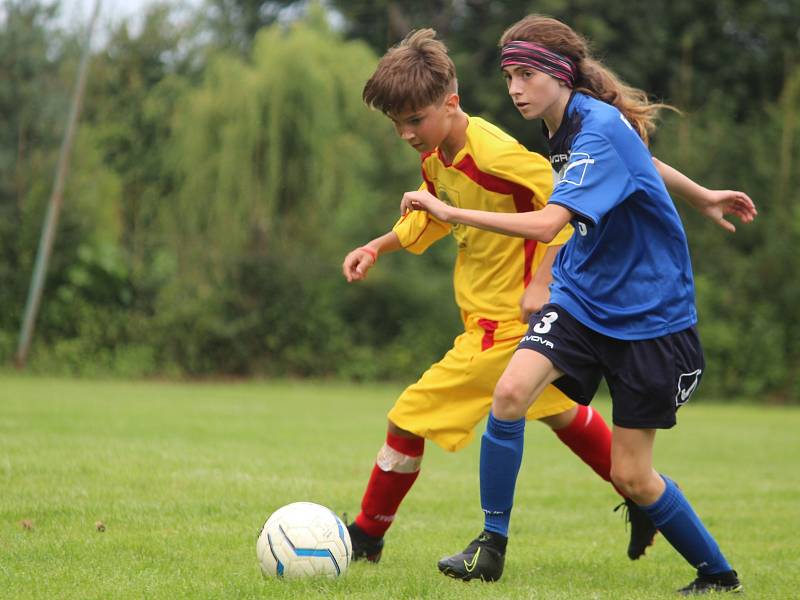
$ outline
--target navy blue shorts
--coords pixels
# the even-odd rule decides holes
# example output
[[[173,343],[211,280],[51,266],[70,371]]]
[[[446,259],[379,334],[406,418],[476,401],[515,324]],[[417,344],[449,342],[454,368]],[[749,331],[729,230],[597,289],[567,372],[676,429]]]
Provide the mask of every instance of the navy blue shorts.
[[[573,400],[587,406],[595,394],[602,377],[606,379],[612,398],[613,423],[621,427],[641,429],[670,428],[676,424],[676,412],[690,397],[697,387],[705,368],[705,363],[701,344],[695,327],[657,338],[633,341],[615,339],[596,332],[579,322],[563,308],[555,304],[547,304],[537,313],[531,316],[529,328],[518,347],[533,350],[547,357],[564,375],[553,384]]]

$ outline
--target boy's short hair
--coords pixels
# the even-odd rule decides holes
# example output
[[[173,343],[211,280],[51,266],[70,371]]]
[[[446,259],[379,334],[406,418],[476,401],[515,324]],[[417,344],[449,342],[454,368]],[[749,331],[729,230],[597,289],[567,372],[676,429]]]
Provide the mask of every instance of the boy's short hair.
[[[439,40],[435,39],[436,33],[433,29],[423,29],[410,32],[401,42],[389,49],[379,62],[375,72],[365,85],[361,96],[367,105],[388,114],[406,110],[416,110],[440,101],[447,92],[456,92],[457,88],[455,67],[447,52],[446,46]]]

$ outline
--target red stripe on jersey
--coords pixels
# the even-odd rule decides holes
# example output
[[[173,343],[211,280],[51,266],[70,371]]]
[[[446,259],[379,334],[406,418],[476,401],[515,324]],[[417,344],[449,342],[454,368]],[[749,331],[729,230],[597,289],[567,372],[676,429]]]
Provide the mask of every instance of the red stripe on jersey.
[[[471,155],[467,155],[453,167],[465,174],[480,186],[489,191],[512,196],[517,212],[529,212],[534,210],[533,197],[533,191],[522,185],[482,171],[477,166]],[[525,239],[524,244],[524,284],[527,288],[532,276],[531,269],[537,241]]]
[[[527,287],[532,279],[531,269],[537,242],[534,240],[524,239],[524,286]]]
[[[424,168],[424,162],[429,156],[433,154],[433,152],[430,152],[423,155],[422,160],[423,164],[421,170],[424,181],[427,187],[428,192],[434,196],[438,197],[435,187],[432,182],[427,175]]]
[[[498,326],[498,321],[482,318],[478,322],[479,326],[484,329],[484,334],[481,345],[481,350],[484,351],[492,347],[495,343],[494,334]]]
[[[441,148],[437,148],[436,152],[439,159],[446,168],[452,167],[452,163],[447,160],[442,151]]]

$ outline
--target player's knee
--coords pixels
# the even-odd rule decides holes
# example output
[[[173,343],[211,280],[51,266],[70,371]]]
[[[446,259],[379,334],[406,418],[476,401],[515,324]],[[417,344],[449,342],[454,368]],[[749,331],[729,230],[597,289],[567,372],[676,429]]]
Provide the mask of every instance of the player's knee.
[[[634,468],[624,465],[612,465],[610,476],[613,484],[622,494],[638,503],[644,502],[649,503],[649,500],[652,496],[652,483],[649,470],[644,472],[639,469]]]
[[[496,385],[493,400],[493,410],[495,415],[501,418],[521,418],[525,413],[530,403],[530,396],[524,388],[517,382],[510,378],[501,378]]]
[[[621,492],[628,498],[634,499],[638,496],[642,486],[642,478],[637,474],[635,470],[622,466],[612,465],[610,475],[612,482],[617,488]]]

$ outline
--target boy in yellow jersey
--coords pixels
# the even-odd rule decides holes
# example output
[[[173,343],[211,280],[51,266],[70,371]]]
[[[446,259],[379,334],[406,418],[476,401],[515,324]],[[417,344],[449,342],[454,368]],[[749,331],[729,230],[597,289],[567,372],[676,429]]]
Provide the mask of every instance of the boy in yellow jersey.
[[[489,414],[494,388],[526,330],[528,317],[548,301],[551,267],[558,249],[572,235],[569,225],[550,243],[544,244],[438,221],[424,211],[411,211],[401,218],[391,231],[350,252],[344,259],[343,272],[348,282],[362,280],[381,254],[403,249],[418,255],[450,233],[456,238],[458,249],[454,273],[455,296],[465,328],[445,356],[402,393],[388,415],[387,441],[379,451],[356,521],[348,526],[353,546],[353,558],[377,562],[382,554],[384,534],[394,520],[397,509],[418,476],[426,438],[448,451],[458,451],[472,440],[476,424]],[[529,151],[511,137],[484,119],[469,116],[460,109],[455,69],[444,45],[436,39],[433,29],[411,32],[402,42],[388,51],[362,91],[367,105],[380,110],[392,120],[399,135],[422,155],[422,189],[457,207],[499,212],[518,212],[542,209],[553,189],[553,173],[548,159]],[[551,426],[558,438],[605,480],[610,482],[611,432],[598,412],[578,404],[550,385],[525,415]],[[652,542],[657,529],[636,505],[625,498],[631,529],[628,557],[638,559]]]

